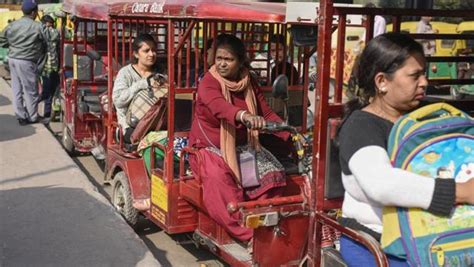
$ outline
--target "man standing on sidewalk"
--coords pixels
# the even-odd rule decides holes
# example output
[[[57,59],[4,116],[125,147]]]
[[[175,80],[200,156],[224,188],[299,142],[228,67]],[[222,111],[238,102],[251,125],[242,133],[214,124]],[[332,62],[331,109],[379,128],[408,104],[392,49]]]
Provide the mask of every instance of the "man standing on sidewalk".
[[[35,21],[38,14],[38,7],[35,0],[24,0],[22,7],[23,17],[9,24],[0,36],[0,46],[5,47],[9,47],[9,64],[11,75],[11,85],[13,93],[13,105],[15,113],[20,125],[38,122],[40,119],[38,115],[38,103],[40,99],[38,89],[38,79],[44,65],[46,57],[46,37],[44,27],[40,22]]]
[[[53,97],[59,85],[60,81],[58,70],[59,72],[59,33],[55,26],[55,22],[53,18],[49,15],[44,15],[41,20],[45,26],[46,30],[47,38],[47,60],[41,76],[43,88],[41,98],[44,102],[44,115],[45,121],[49,119],[51,115],[52,103]]]

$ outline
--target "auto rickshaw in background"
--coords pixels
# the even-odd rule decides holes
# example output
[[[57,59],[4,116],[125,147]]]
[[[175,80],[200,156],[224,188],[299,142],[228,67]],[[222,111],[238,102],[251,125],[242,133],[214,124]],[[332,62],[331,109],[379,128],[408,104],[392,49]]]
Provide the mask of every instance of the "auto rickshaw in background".
[[[23,15],[20,5],[2,5],[0,9],[0,32],[2,32],[10,22],[11,22],[22,17]],[[8,48],[0,47],[0,64],[4,64],[7,70],[9,69],[8,64]]]
[[[465,56],[474,56],[474,36],[473,38],[464,40],[457,40],[455,44],[454,51],[454,55]],[[474,63],[471,61],[467,62],[461,62],[457,63],[457,73],[453,73],[453,79],[472,79],[474,76]],[[456,99],[462,99],[469,95],[474,95],[474,84],[470,83],[472,84],[456,85],[451,86],[451,96]],[[474,35],[474,21],[465,21],[458,24],[457,31],[460,34],[470,34]]]

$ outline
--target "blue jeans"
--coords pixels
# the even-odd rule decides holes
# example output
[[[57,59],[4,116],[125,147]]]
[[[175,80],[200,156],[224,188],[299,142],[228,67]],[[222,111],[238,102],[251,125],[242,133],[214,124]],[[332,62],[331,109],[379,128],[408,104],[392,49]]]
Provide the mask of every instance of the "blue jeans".
[[[340,246],[341,254],[344,260],[349,267],[367,267],[376,266],[375,259],[373,255],[366,247],[359,243],[343,235],[340,240]],[[402,259],[392,256],[387,255],[388,257],[390,267],[407,267],[409,266],[406,260]]]

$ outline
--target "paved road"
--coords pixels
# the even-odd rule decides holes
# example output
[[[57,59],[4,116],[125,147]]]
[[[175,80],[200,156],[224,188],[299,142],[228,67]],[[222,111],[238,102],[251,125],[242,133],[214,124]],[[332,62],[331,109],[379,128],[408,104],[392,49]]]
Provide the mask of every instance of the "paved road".
[[[42,124],[20,126],[15,118],[11,101],[12,95],[9,85],[0,77],[0,266],[161,266],[142,240],[135,234],[110,204],[105,197],[100,194],[84,174],[70,158]]]

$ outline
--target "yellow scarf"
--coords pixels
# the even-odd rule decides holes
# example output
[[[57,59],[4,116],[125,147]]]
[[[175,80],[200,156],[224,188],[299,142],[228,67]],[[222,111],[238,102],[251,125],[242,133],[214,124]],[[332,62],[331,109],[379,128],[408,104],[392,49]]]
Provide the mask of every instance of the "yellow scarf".
[[[217,71],[215,65],[209,69],[212,76],[217,79],[221,87],[222,93],[225,99],[230,103],[232,103],[231,93],[244,92],[245,96],[245,101],[249,112],[253,115],[257,115],[257,102],[250,79],[249,71],[246,68],[243,72],[243,78],[237,82],[230,81],[222,77]],[[224,160],[229,166],[235,175],[239,184],[241,183],[240,169],[238,165],[236,150],[236,140],[235,127],[225,120],[221,120],[220,133],[220,143],[222,156]],[[258,131],[248,129],[248,142],[250,146],[259,151]]]

